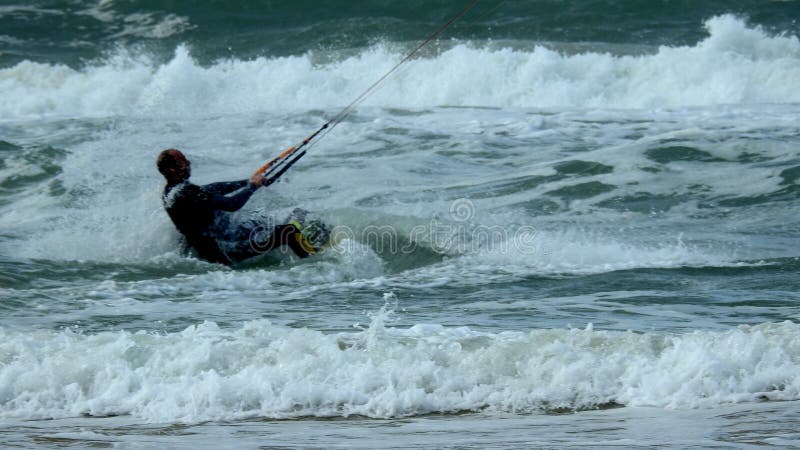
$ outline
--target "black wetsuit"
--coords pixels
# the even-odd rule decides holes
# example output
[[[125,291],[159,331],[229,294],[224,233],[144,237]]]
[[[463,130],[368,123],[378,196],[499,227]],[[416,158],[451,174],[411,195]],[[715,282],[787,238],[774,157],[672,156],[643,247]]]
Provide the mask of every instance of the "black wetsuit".
[[[247,202],[258,187],[245,180],[215,183],[200,186],[187,182],[166,185],[162,199],[166,211],[177,228],[184,236],[188,245],[195,250],[200,258],[208,261],[230,265],[264,253],[283,243],[289,244],[296,253],[299,251],[289,237],[298,230],[292,225],[273,226],[267,221],[250,220],[240,224],[233,224],[230,219],[230,213],[237,211]],[[308,256],[300,252],[298,256]]]

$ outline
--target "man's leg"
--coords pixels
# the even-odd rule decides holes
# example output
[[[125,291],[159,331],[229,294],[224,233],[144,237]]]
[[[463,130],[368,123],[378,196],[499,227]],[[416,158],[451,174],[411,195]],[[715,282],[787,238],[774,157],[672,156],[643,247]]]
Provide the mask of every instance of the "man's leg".
[[[282,245],[287,245],[298,257],[303,258],[308,257],[309,253],[303,248],[297,238],[301,232],[293,225],[289,224],[277,226],[273,234],[271,239],[274,243],[272,248]]]

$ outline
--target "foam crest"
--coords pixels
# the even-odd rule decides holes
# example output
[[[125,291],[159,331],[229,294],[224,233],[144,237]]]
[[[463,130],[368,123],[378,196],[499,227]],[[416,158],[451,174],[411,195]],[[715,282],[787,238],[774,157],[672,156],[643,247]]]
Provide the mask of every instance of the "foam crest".
[[[623,239],[608,233],[573,227],[557,231],[528,228],[515,229],[510,225],[503,239],[478,243],[466,244],[443,262],[398,275],[402,281],[407,276],[413,276],[412,284],[427,283],[434,285],[446,284],[450,286],[481,284],[496,278],[565,275],[583,275],[644,268],[665,269],[685,267],[725,267],[741,265],[734,251],[685,243],[681,236],[667,237],[658,242],[643,241],[636,232],[637,239]]]
[[[68,331],[16,332],[0,329],[0,418],[36,418],[128,414],[154,422],[189,422],[257,417],[284,418],[308,416],[335,417],[356,415],[383,418],[475,410],[532,411],[593,408],[613,404],[677,408],[715,407],[721,404],[769,399],[800,400],[800,325],[789,322],[740,327],[723,332],[698,332],[682,335],[639,334],[578,329],[534,330],[528,333],[506,332],[497,334],[422,324],[404,330],[386,326],[392,319],[384,309],[375,315],[368,330],[336,335],[278,326],[264,320],[245,323],[238,329],[222,329],[210,321],[172,334],[109,332],[90,335]]]
[[[416,108],[444,105],[541,108],[674,108],[723,104],[800,103],[800,43],[796,36],[771,36],[759,27],[748,27],[743,20],[729,15],[711,18],[706,24],[711,36],[691,47],[662,47],[652,54],[624,57],[602,52],[565,53],[531,43],[528,48],[516,49],[458,44],[430,58],[416,60],[388,80],[365,105]],[[213,113],[338,108],[348,103],[402,58],[403,52],[388,45],[373,46],[337,60],[335,53],[220,61],[204,68],[193,59],[189,48],[181,44],[170,61],[161,64],[121,49],[115,56],[78,70],[63,66],[23,62],[0,71],[0,86],[6,94],[0,106],[0,114],[9,118],[31,118],[47,116],[79,117],[117,115],[167,116],[193,116]]]
[[[532,270],[539,273],[570,273],[579,274],[596,273],[637,268],[669,268],[685,266],[709,266],[730,264],[733,255],[721,255],[683,243],[680,236],[657,243],[623,241],[613,235],[576,229],[567,229],[559,232],[544,231],[526,235],[522,233],[498,248],[480,252],[469,257],[485,262],[515,269]]]

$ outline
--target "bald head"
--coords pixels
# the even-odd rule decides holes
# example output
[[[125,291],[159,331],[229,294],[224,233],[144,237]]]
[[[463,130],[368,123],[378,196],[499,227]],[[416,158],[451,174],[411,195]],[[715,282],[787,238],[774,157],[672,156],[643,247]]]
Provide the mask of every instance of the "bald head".
[[[183,154],[180,150],[172,148],[162,151],[157,158],[157,166],[159,171],[169,183],[179,183],[189,178],[191,165],[189,160]]]

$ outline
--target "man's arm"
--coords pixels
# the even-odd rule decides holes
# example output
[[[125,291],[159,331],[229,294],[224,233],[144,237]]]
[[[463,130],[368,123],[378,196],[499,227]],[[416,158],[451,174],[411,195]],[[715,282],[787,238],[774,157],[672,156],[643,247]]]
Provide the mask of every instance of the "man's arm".
[[[230,196],[219,195],[213,192],[209,192],[211,196],[212,207],[222,210],[230,212],[236,211],[244,205],[258,188],[262,186],[265,180],[263,174],[257,172],[253,174],[249,180],[245,180],[246,187],[243,188],[238,192]]]
[[[249,199],[259,186],[252,184],[248,184],[245,188],[234,194],[229,196],[226,196],[210,192],[212,207],[215,209],[231,212],[239,210]]]
[[[241,180],[226,182],[220,182],[208,184],[203,186],[205,190],[213,194],[225,195],[247,186],[249,181],[246,179]]]

